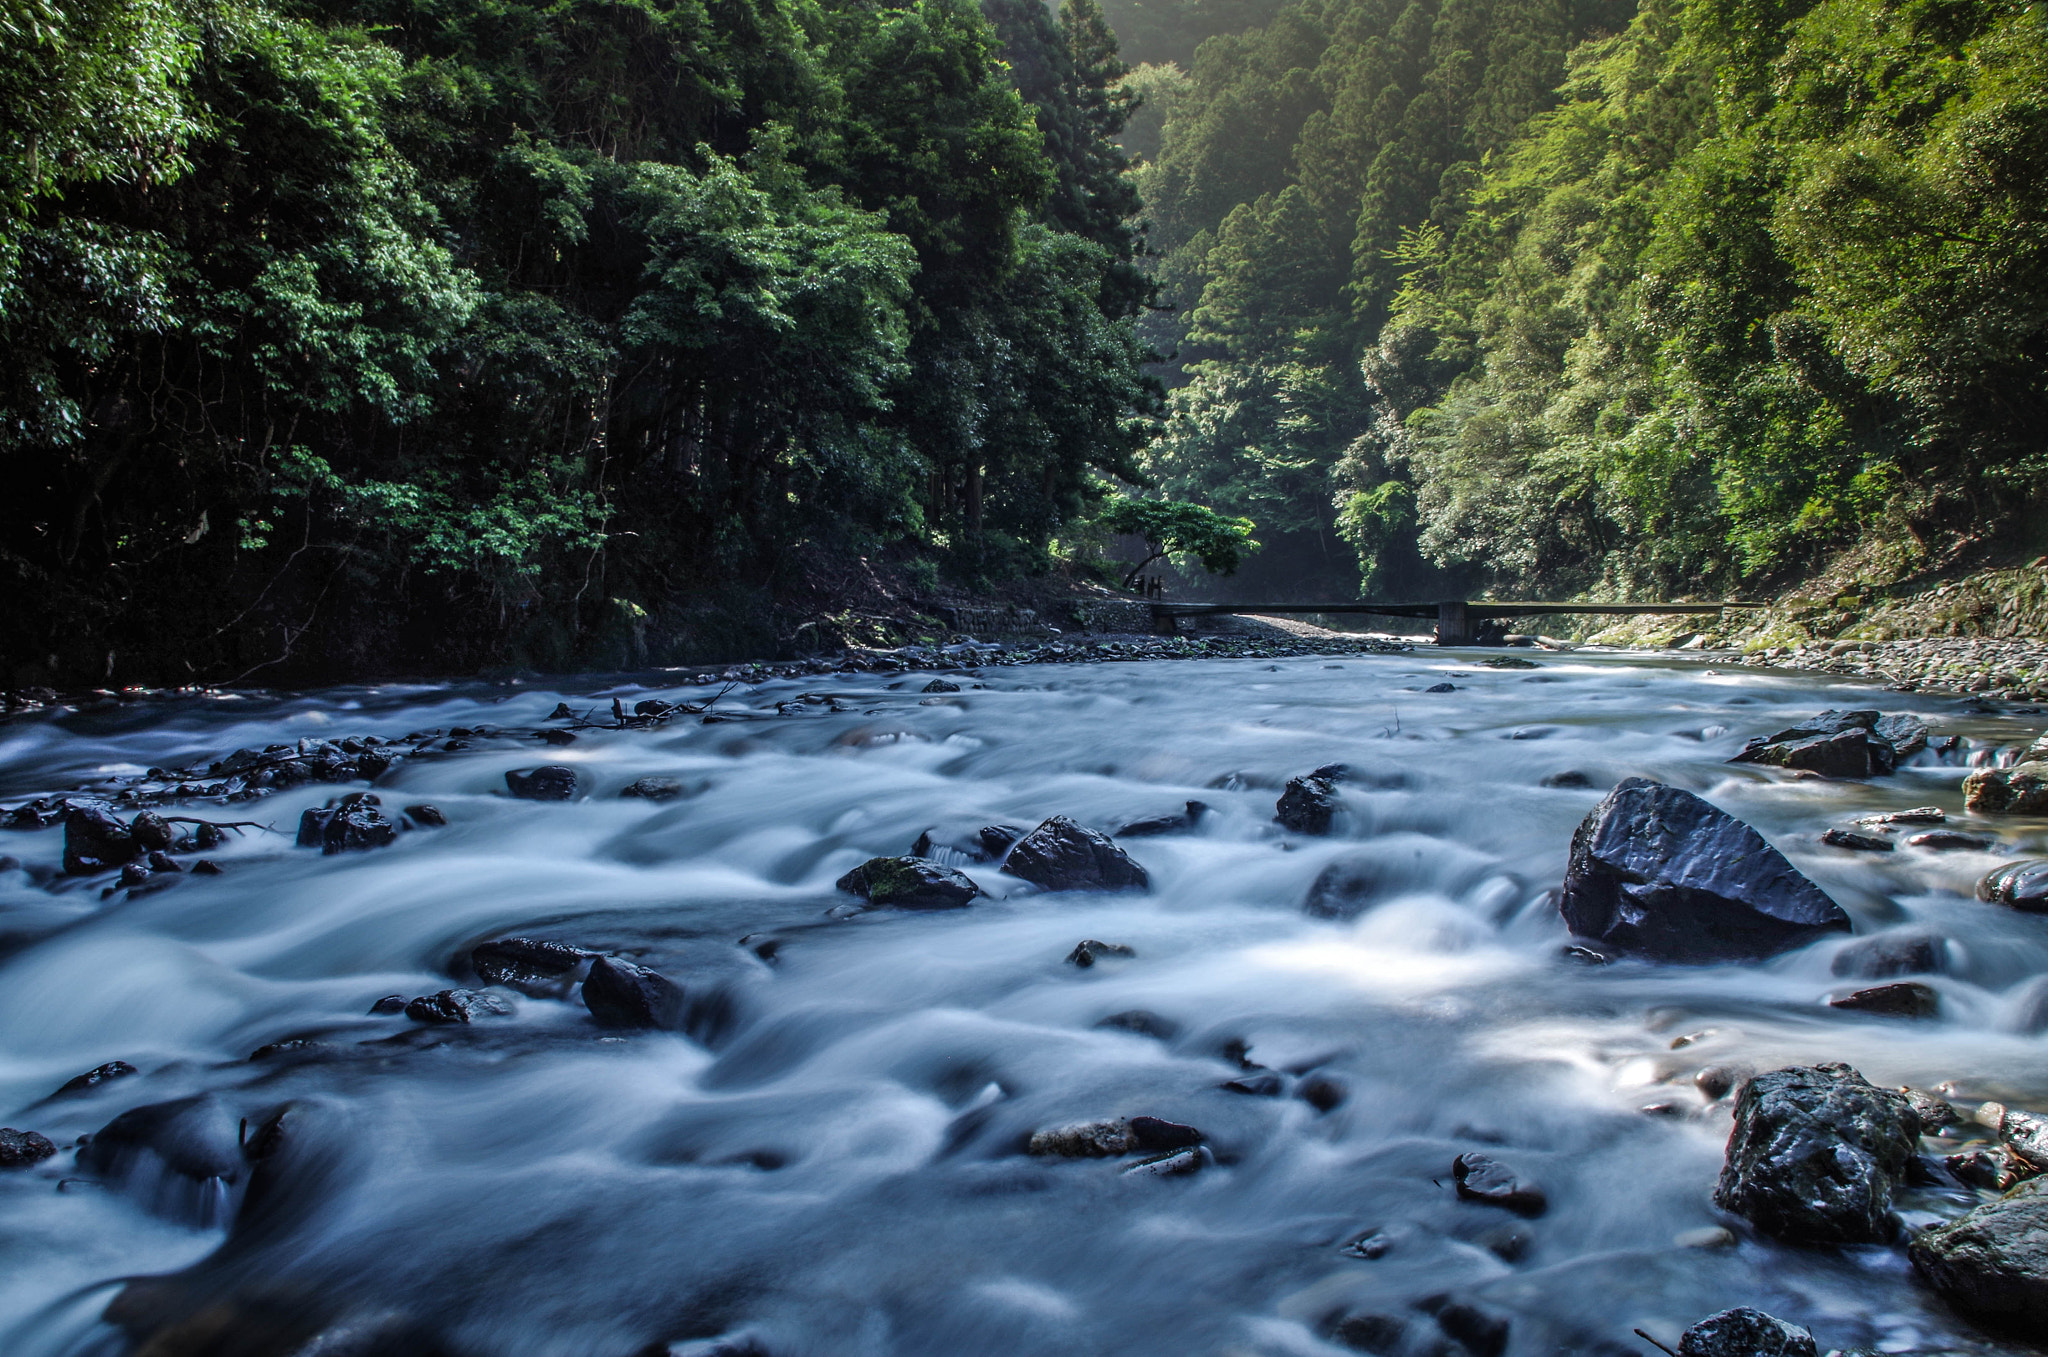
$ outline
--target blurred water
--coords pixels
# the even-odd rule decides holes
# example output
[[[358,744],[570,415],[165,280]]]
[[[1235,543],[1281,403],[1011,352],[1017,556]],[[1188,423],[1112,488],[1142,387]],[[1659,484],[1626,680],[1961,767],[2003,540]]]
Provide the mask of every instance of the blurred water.
[[[0,874],[0,1120],[67,1144],[133,1107],[213,1094],[193,1115],[242,1136],[288,1105],[288,1148],[253,1174],[167,1184],[154,1160],[100,1183],[60,1156],[0,1181],[0,1351],[27,1357],[149,1353],[426,1352],[501,1357],[719,1351],[841,1355],[1330,1353],[1329,1316],[1370,1310],[1407,1323],[1406,1351],[1432,1350],[1443,1296],[1509,1320],[1508,1353],[1630,1353],[1725,1305],[1753,1304],[1814,1327],[1825,1347],[1991,1351],[1926,1295],[1896,1249],[1797,1251],[1744,1235],[1734,1247],[1688,1247],[1682,1236],[1723,1222],[1709,1202],[1728,1119],[1690,1083],[1699,1066],[1848,1060],[1875,1081],[2048,1103],[2048,1043],[2018,1026],[2027,983],[2048,970],[2048,922],[1975,902],[1970,885],[1993,862],[2048,849],[2039,821],[1971,823],[1999,839],[1995,851],[1851,856],[1817,840],[1858,814],[1934,802],[1961,816],[1960,771],[1930,758],[1869,784],[1798,781],[1725,762],[1747,738],[1829,705],[1909,710],[1988,749],[2031,738],[2039,720],[1805,678],[1607,656],[1544,656],[1535,671],[1482,669],[1474,652],[986,669],[926,706],[920,676],[833,675],[732,693],[724,707],[764,719],[584,736],[562,751],[507,743],[399,767],[376,788],[388,809],[428,799],[452,822],[379,851],[326,858],[257,833],[213,853],[227,872],[134,899],[35,884],[60,858],[61,830],[0,838],[26,869]],[[1615,779],[1638,773],[1687,787],[1754,825],[1873,932],[1912,923],[1952,939],[1940,1019],[1914,1022],[1831,1011],[1833,941],[1758,967],[1574,965],[1551,903],[1573,829]],[[422,686],[123,710],[0,727],[0,784],[8,798],[296,737],[541,724],[563,692]],[[965,868],[991,895],[956,913],[848,912],[833,880],[868,855],[905,852],[918,834],[1067,815],[1104,829],[1193,799],[1213,808],[1193,833],[1125,840],[1154,883],[1144,896],[1039,895],[984,865]],[[468,946],[521,933],[627,954],[680,980],[700,1002],[694,1035],[602,1032],[578,1003],[509,995],[514,1015],[450,1029],[365,1013],[379,996],[446,989]],[[1033,1127],[1140,1112],[1200,1126],[1215,1161],[1187,1178],[1123,1177],[1121,1161],[1040,1161],[1018,1152]],[[1284,779],[1331,761],[1353,766],[1348,815],[1327,840],[1283,835],[1271,818]],[[1451,1159],[1480,1147],[1542,1184],[1551,1208],[1529,1222],[1453,1197]],[[1382,890],[1356,921],[1310,919],[1300,903],[1326,865],[1367,854]],[[556,761],[580,771],[585,799],[541,805],[504,796],[504,771]],[[338,789],[313,786],[234,810],[285,828]],[[1283,1077],[1278,1097],[1232,1094],[1233,1042]],[[1079,971],[1061,960],[1084,937],[1130,945],[1138,956]],[[118,1058],[142,1073],[46,1102],[67,1077]],[[647,774],[678,776],[691,794],[664,804],[617,797]],[[827,693],[847,710],[776,718],[775,701]],[[1156,1014],[1167,1038],[1097,1024],[1132,1009]],[[708,691],[628,686],[572,699],[689,697]],[[254,1048],[295,1036],[324,1045],[253,1062]],[[1910,1210],[1954,1214],[1967,1202],[1927,1193]],[[1539,786],[1565,769],[1586,773],[1591,790]]]

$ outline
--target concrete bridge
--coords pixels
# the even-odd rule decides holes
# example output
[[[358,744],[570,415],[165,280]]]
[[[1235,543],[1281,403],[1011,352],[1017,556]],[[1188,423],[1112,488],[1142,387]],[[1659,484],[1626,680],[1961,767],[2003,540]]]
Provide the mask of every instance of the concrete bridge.
[[[1436,642],[1441,645],[1481,644],[1479,624],[1486,620],[1559,614],[1631,615],[1636,614],[1717,614],[1730,609],[1762,609],[1766,604],[1746,602],[1681,603],[1564,603],[1449,600],[1411,603],[1253,603],[1207,604],[1150,602],[1154,632],[1161,635],[1176,635],[1179,618],[1222,615],[1356,614],[1394,617],[1436,619]]]

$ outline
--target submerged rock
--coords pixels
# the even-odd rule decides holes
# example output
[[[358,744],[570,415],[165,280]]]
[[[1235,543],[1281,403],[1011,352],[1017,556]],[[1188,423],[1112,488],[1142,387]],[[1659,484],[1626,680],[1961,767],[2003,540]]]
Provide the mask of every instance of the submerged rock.
[[[32,1131],[22,1131],[11,1128],[0,1128],[0,1170],[29,1167],[56,1154],[56,1147],[47,1137]]]
[[[578,790],[578,779],[574,770],[565,766],[554,765],[525,770],[510,770],[503,775],[510,794],[515,798],[542,801],[566,801],[574,798]]]
[[[1289,780],[1276,804],[1276,819],[1285,828],[1293,832],[1314,835],[1327,835],[1342,804],[1335,787],[1346,771],[1343,765],[1328,765],[1312,772]]]
[[[1138,1141],[1127,1120],[1117,1119],[1076,1123],[1038,1130],[1031,1135],[1026,1150],[1032,1155],[1070,1158],[1085,1157],[1114,1157],[1129,1153],[1138,1148]]]
[[[875,906],[914,909],[946,909],[964,907],[982,893],[977,884],[958,870],[918,857],[875,857],[856,867],[837,880],[836,887],[867,899]]]
[[[417,803],[404,807],[403,814],[415,824],[423,827],[434,828],[446,827],[448,823],[445,813],[431,803]]]
[[[1758,960],[1851,928],[1847,914],[1748,826],[1687,791],[1642,778],[1628,778],[1616,786],[1576,831],[1558,907],[1574,934],[1653,960],[1693,963]]]
[[[1976,895],[1981,900],[2000,904],[2026,912],[2048,912],[2048,860],[2032,859],[2003,864],[1987,873],[1976,885]]]
[[[1457,1195],[1463,1199],[1501,1207],[1528,1216],[1541,1215],[1547,1208],[1547,1198],[1540,1188],[1522,1179],[1507,1165],[1487,1154],[1467,1153],[1458,1156],[1452,1163]]]
[[[685,787],[679,778],[660,776],[649,776],[638,779],[620,791],[620,797],[645,799],[652,801],[663,801],[677,798],[683,795]]]
[[[1921,1126],[1905,1095],[1871,1085],[1846,1064],[1779,1069],[1750,1079],[1738,1099],[1724,1166],[1714,1194],[1715,1205],[1746,1218],[1765,1234],[1792,1242],[1818,1244],[1883,1243],[1894,1234],[1893,1193],[1916,1149]]]
[[[1835,976],[1862,979],[1887,979],[1909,975],[1946,973],[1948,969],[1948,941],[1943,935],[1924,931],[1909,931],[1877,935],[1858,940],[1842,948],[1833,958],[1830,969]]]
[[[1810,1331],[1746,1306],[1722,1311],[1690,1327],[1681,1338],[1678,1350],[1680,1357],[1818,1357],[1817,1345]]]
[[[1967,808],[1972,812],[1993,814],[2048,815],[2048,761],[2029,761],[2007,768],[1978,770],[1967,775],[1962,784]]]
[[[1049,891],[1089,890],[1094,891],[1146,890],[1150,881],[1144,869],[1103,835],[1060,815],[1046,820],[1012,846],[1001,870]]]
[[[1114,832],[1114,837],[1147,836],[1180,832],[1193,828],[1209,808],[1204,802],[1191,800],[1186,802],[1184,812],[1176,814],[1165,814],[1143,818],[1126,823]]]
[[[1909,1245],[1908,1254],[1915,1268],[1953,1308],[1977,1321],[2020,1335],[2037,1338],[2048,1331],[2048,1179],[2037,1178],[1949,1223],[1922,1231]]]
[[[615,958],[599,957],[593,961],[581,991],[585,1005],[600,1025],[618,1028],[673,1029],[680,1025],[683,1016],[684,990],[659,972]]]

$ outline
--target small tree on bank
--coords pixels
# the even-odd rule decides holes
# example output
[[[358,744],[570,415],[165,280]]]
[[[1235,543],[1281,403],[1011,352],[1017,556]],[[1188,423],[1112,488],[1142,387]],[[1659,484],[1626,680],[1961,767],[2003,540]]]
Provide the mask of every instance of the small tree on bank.
[[[1250,519],[1229,517],[1199,505],[1182,501],[1136,500],[1122,497],[1109,500],[1095,522],[1110,533],[1134,535],[1144,540],[1148,554],[1128,570],[1121,583],[1130,590],[1145,569],[1154,562],[1171,555],[1193,556],[1207,572],[1232,575],[1245,555],[1260,548],[1251,535],[1255,525]]]

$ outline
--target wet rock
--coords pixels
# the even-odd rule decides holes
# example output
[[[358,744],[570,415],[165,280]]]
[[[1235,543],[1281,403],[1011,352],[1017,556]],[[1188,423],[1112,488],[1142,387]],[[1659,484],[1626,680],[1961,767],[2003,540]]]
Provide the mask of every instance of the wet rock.
[[[1114,837],[1146,836],[1182,832],[1193,828],[1208,809],[1205,803],[1194,800],[1186,801],[1184,813],[1158,815],[1131,821],[1115,831]]]
[[[430,803],[417,803],[404,807],[404,815],[416,825],[434,828],[445,827],[448,823],[445,813]]]
[[[1575,832],[1559,907],[1573,934],[1654,960],[1693,963],[1758,960],[1851,928],[1847,914],[1749,827],[1687,791],[1642,778],[1628,778],[1616,786]]]
[[[1027,831],[1020,826],[1004,825],[989,825],[978,829],[976,837],[984,852],[992,859],[999,858],[1026,835]]]
[[[1747,1219],[1765,1234],[1801,1244],[1885,1243],[1895,1230],[1891,1198],[1917,1146],[1921,1126],[1904,1095],[1872,1086],[1846,1064],[1781,1069],[1751,1078],[1738,1100],[1724,1167],[1714,1194],[1715,1205]]]
[[[326,856],[345,851],[361,851],[389,845],[396,840],[397,826],[383,815],[373,799],[365,798],[348,804],[321,809],[309,808],[302,814],[296,841],[300,847],[318,846]]]
[[[253,1050],[248,1058],[251,1062],[267,1061],[282,1055],[319,1052],[333,1049],[333,1044],[310,1038],[288,1038],[288,1039],[263,1045]]]
[[[218,865],[210,860],[202,859],[193,864],[190,872],[194,875],[213,876],[222,875],[223,869]]]
[[[110,804],[95,800],[68,801],[64,822],[63,868],[68,875],[86,875],[128,863],[144,851],[126,824],[115,815]]]
[[[1818,1357],[1817,1347],[1810,1331],[1751,1308],[1736,1308],[1720,1312],[1690,1327],[1681,1338],[1678,1350],[1680,1357]]]
[[[1942,1162],[1947,1171],[1959,1181],[1969,1186],[2004,1193],[2019,1183],[2038,1176],[2039,1172],[2032,1164],[2001,1146],[1979,1148],[1948,1155]]]
[[[511,1009],[504,1001],[486,993],[465,989],[455,988],[412,999],[404,1008],[405,1016],[418,1022],[449,1024],[468,1024],[482,1017],[508,1015]]]
[[[393,994],[382,997],[375,1002],[367,1012],[371,1015],[393,1015],[405,1012],[409,1000],[403,994]]]
[[[649,776],[637,780],[622,790],[620,796],[628,798],[638,798],[653,801],[665,801],[682,796],[685,790],[682,780],[673,777]]]
[[[1939,825],[1945,823],[1946,815],[1940,807],[1926,806],[1899,811],[1860,817],[1855,822],[1862,825],[1881,827],[1919,825]]]
[[[1522,1179],[1507,1165],[1487,1154],[1474,1152],[1459,1155],[1454,1161],[1452,1170],[1458,1196],[1462,1199],[1500,1207],[1527,1216],[1541,1215],[1547,1208],[1547,1198],[1540,1188]]]
[[[683,1015],[684,990],[659,972],[612,957],[595,958],[581,990],[585,1005],[600,1025],[614,1028],[673,1029],[679,1025]]]
[[[1710,1102],[1718,1101],[1729,1094],[1746,1075],[1745,1071],[1735,1066],[1715,1064],[1701,1068],[1694,1076],[1695,1087]]]
[[[1934,851],[1980,851],[1993,847],[1993,840],[1948,829],[1926,831],[1910,836],[1906,842],[1911,846]]]
[[[1424,688],[1423,692],[1431,694],[1439,694],[1457,691],[1456,685],[1448,682],[1440,682]]]
[[[955,869],[918,857],[877,857],[857,866],[837,880],[837,888],[867,899],[875,906],[911,909],[947,909],[968,906],[982,891],[971,879]]]
[[[1908,1253],[1915,1268],[1953,1308],[1979,1322],[2014,1333],[2037,1337],[2048,1332],[2048,1179],[2035,1179],[1947,1224],[1924,1230],[1909,1245]]]
[[[1547,788],[1560,789],[1587,789],[1594,785],[1592,779],[1586,774],[1577,770],[1565,770],[1547,775],[1541,779],[1539,785]]]
[[[1831,963],[1831,973],[1840,977],[1863,979],[1888,979],[1901,976],[1946,973],[1949,967],[1947,938],[1939,934],[1923,931],[1910,931],[1875,935],[1855,941],[1836,953]]]
[[[1840,711],[1829,710],[1786,730],[1751,741],[1731,762],[1749,762],[1811,772],[1830,778],[1862,778],[1891,773],[1899,759],[1926,745],[1927,729],[1914,718],[1905,716],[1883,717],[1876,710]]]
[[[57,1097],[88,1091],[112,1080],[138,1074],[137,1068],[128,1062],[116,1060],[105,1063],[69,1080],[57,1090]]]
[[[1203,1152],[1198,1148],[1188,1148],[1161,1153],[1144,1159],[1121,1170],[1121,1177],[1176,1177],[1189,1175],[1199,1171],[1205,1163]]]
[[[924,694],[937,694],[956,693],[961,691],[959,685],[941,678],[934,678],[919,690]]]
[[[2026,912],[2048,913],[2048,860],[2032,859],[2004,864],[1991,870],[1976,885],[1976,895],[1980,900],[2000,904]]]
[[[1964,1118],[1946,1099],[1903,1085],[1898,1092],[1905,1097],[1917,1120],[1922,1135],[1932,1134],[1943,1128],[1961,1124]]]
[[[1821,842],[1828,845],[1853,851],[1865,851],[1890,852],[1896,847],[1891,840],[1876,836],[1864,834],[1841,828],[1832,828],[1821,834]]]
[[[1962,784],[1967,808],[1972,812],[1989,814],[2048,815],[2048,761],[2031,761],[2002,769],[1994,768],[1978,770],[1967,775]]]
[[[595,954],[555,941],[515,937],[486,942],[470,950],[470,965],[486,984],[510,987],[532,997],[561,997],[583,976]]]
[[[1276,819],[1285,828],[1297,834],[1327,835],[1342,804],[1335,787],[1344,772],[1343,765],[1331,765],[1289,780],[1276,804]]]
[[[1176,1150],[1200,1145],[1204,1138],[1201,1132],[1195,1127],[1145,1115],[1129,1118],[1128,1126],[1136,1148],[1145,1152]]]
[[[1134,949],[1122,944],[1107,943],[1087,938],[1077,945],[1065,958],[1068,963],[1084,970],[1093,966],[1100,957],[1131,958],[1136,956]]]
[[[1939,993],[1930,986],[1914,981],[1903,981],[1859,990],[1828,999],[1830,1008],[1899,1017],[1928,1018],[1936,1016],[1939,1010]]]
[[[1269,1072],[1249,1073],[1225,1082],[1219,1086],[1224,1091],[1246,1096],[1265,1097],[1278,1097],[1284,1090],[1284,1082],[1279,1075]]]
[[[1995,1132],[2006,1148],[2031,1163],[2037,1170],[2048,1171],[2048,1119],[2039,1115],[2009,1108],[1996,1102],[1985,1102],[1976,1111],[1973,1119]]]
[[[1171,1040],[1179,1031],[1178,1024],[1149,1010],[1135,1009],[1106,1016],[1095,1024],[1095,1028],[1126,1031],[1160,1040]]]
[[[34,1131],[22,1131],[11,1128],[0,1128],[0,1170],[29,1167],[56,1154],[56,1147],[49,1139]]]
[[[578,780],[575,771],[565,766],[553,765],[531,769],[507,771],[504,776],[509,793],[515,798],[540,801],[564,801],[572,799],[578,794]]]
[[[157,812],[145,810],[134,817],[129,826],[131,836],[138,847],[146,852],[160,852],[170,849],[177,838],[169,824]]]
[[[1128,1121],[1116,1119],[1074,1123],[1035,1131],[1028,1141],[1027,1152],[1033,1155],[1069,1158],[1122,1156],[1140,1147]]]
[[[1049,891],[1087,890],[1092,891],[1144,890],[1150,886],[1147,872],[1105,836],[1062,816],[1055,816],[1044,822],[1012,846],[1001,870]]]

